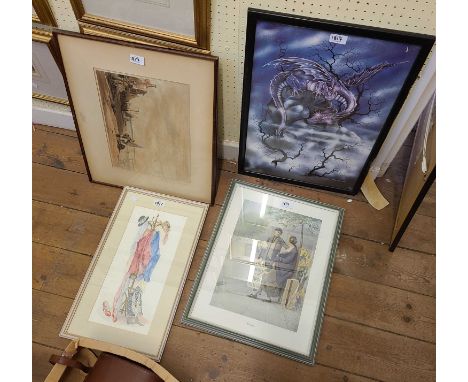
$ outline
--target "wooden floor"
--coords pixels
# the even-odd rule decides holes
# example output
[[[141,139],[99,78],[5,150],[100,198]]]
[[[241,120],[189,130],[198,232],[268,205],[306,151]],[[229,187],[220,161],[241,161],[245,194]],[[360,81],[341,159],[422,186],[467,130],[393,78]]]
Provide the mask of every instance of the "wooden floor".
[[[349,382],[373,380],[423,382],[435,380],[435,190],[431,189],[394,254],[387,251],[410,146],[404,145],[396,163],[377,183],[391,205],[381,211],[374,210],[361,195],[350,197],[237,175],[235,164],[223,161],[216,202],[209,212],[161,362],[166,368],[182,381],[332,381]],[[345,216],[315,366],[311,367],[270,353],[193,330],[180,324],[180,317],[229,183],[232,178],[240,178],[345,208]],[[42,381],[49,371],[48,356],[66,346],[68,341],[57,336],[120,193],[120,189],[89,183],[75,132],[36,125],[33,129],[33,273],[32,277],[33,315],[33,381]]]

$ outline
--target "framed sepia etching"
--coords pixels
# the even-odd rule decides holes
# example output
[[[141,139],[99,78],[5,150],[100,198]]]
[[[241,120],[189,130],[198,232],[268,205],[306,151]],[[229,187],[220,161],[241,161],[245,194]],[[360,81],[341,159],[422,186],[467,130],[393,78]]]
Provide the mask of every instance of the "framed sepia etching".
[[[84,33],[114,38],[129,41],[135,41],[155,45],[164,45],[181,49],[195,50],[200,52],[209,53],[209,23],[210,1],[206,0],[102,0],[98,2],[90,0],[71,0],[72,6],[81,29]]]
[[[309,364],[313,364],[326,302],[328,288],[343,217],[343,209],[236,180],[231,185],[198,273],[181,323],[227,338],[241,342]]]
[[[216,172],[216,140],[215,133],[217,58],[210,56],[170,50],[60,31],[55,37],[61,53],[62,63],[77,128],[89,175],[90,181],[121,186],[128,185],[208,203],[213,202]]]
[[[394,31],[259,10],[248,9],[239,157],[239,173],[349,194],[357,194],[372,162],[381,146],[435,40],[433,36]]]
[[[146,354],[159,361],[165,344],[208,208],[207,204],[186,200],[133,188],[125,187],[113,213],[89,268],[61,331],[61,336],[68,338],[88,337],[126,347]]]

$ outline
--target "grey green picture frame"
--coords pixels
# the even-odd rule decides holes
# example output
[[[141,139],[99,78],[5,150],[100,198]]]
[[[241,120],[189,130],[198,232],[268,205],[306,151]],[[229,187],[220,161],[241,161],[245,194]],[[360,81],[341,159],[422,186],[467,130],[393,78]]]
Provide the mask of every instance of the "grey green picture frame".
[[[214,335],[258,348],[300,362],[310,365],[314,365],[325,309],[327,298],[336,252],[338,247],[342,224],[344,216],[344,209],[342,208],[323,203],[243,181],[234,179],[231,183],[216,223],[190,293],[189,298],[181,319],[182,324]],[[225,215],[229,207],[234,190],[238,185],[286,198],[303,202],[309,203],[314,206],[323,207],[337,212],[337,218],[333,233],[333,237],[331,245],[318,306],[318,310],[313,328],[313,333],[310,348],[307,355],[300,353],[253,338],[228,329],[223,328],[195,319],[190,316],[194,301],[208,263],[212,253],[213,247],[220,232],[223,228]]]

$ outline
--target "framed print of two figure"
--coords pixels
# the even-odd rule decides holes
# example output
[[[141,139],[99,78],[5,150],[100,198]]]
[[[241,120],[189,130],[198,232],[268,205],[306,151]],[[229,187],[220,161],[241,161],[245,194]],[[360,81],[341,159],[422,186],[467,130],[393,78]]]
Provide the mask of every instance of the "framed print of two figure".
[[[130,348],[159,360],[165,344],[208,208],[207,204],[195,202],[132,188],[126,187],[122,193],[62,329],[61,336],[68,338],[87,337]]]
[[[193,287],[182,321],[187,325],[309,364],[313,364],[323,316],[328,288],[343,217],[343,209],[239,181],[233,181],[225,201]]]
[[[357,193],[370,166],[420,70],[434,42],[434,36],[429,36],[314,19],[249,9],[247,24],[241,128],[239,152],[239,173],[278,180],[350,194]]]

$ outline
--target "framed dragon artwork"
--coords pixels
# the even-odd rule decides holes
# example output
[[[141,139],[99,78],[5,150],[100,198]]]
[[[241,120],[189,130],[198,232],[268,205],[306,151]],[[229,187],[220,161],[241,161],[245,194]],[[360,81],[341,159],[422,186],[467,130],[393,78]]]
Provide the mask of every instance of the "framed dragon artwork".
[[[349,194],[357,194],[373,160],[405,100],[436,40],[433,36],[320,20],[253,9],[248,9],[239,157],[239,173]]]

